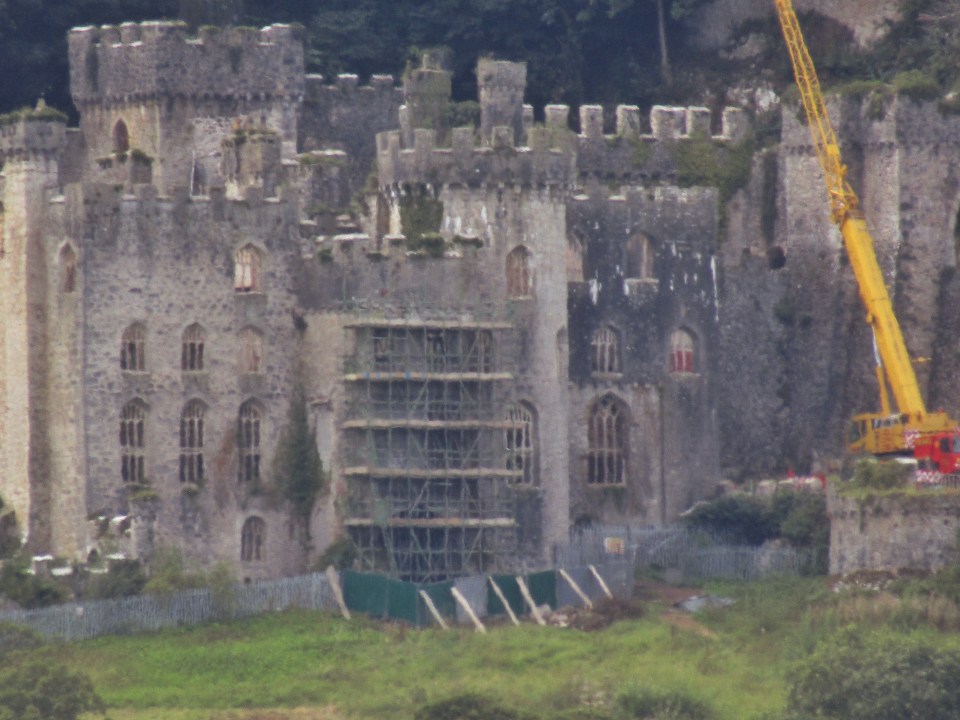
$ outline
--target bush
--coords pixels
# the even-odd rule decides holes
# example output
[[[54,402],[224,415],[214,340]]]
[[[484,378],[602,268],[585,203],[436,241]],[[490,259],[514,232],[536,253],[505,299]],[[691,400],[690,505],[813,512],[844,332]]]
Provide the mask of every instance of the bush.
[[[0,572],[0,594],[8,598],[22,607],[30,609],[51,606],[65,601],[69,596],[67,590],[49,578],[41,578],[29,572],[28,568],[29,560],[24,554],[6,562]]]
[[[779,536],[779,522],[771,511],[769,503],[762,498],[743,494],[730,494],[711,502],[698,505],[685,519],[692,526],[713,533],[731,542],[758,546],[767,540]]]
[[[646,688],[630,688],[617,697],[617,706],[623,717],[632,720],[710,720],[716,716],[710,706],[684,693],[676,691],[657,691]]]
[[[138,560],[124,560],[112,561],[108,572],[103,575],[93,576],[90,581],[87,593],[89,597],[96,599],[109,599],[135,596],[141,593],[147,581],[146,577]]]
[[[0,676],[0,720],[76,720],[82,713],[96,713],[103,715],[107,708],[95,691],[89,678],[81,673],[72,673],[62,666],[52,665],[46,661],[32,661],[12,668]]]
[[[482,720],[534,720],[533,716],[505,707],[497,699],[477,693],[468,693],[421,706],[415,713],[415,720]]]
[[[350,569],[359,556],[357,549],[351,538],[345,535],[337,538],[327,547],[315,564],[315,570],[322,571],[331,565],[338,570]]]
[[[876,490],[888,490],[906,487],[913,469],[909,464],[892,461],[880,462],[868,457],[857,462],[850,485],[857,488]]]
[[[794,680],[789,695],[786,719],[793,720],[820,718],[827,720],[928,720],[932,718],[956,718],[960,712],[960,675],[955,671],[960,664],[960,651],[939,649],[922,642],[899,637],[895,640],[879,635],[864,636],[856,631],[846,631],[822,646],[793,673]]]
[[[165,546],[159,546],[149,564],[149,578],[143,590],[146,594],[168,595],[181,590],[207,587],[207,578],[203,573],[188,567],[180,551],[176,548]]]

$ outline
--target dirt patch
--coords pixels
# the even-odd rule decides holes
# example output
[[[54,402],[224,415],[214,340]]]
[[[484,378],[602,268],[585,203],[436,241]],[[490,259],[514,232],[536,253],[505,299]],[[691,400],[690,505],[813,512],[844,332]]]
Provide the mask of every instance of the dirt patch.
[[[713,631],[697,621],[688,614],[679,611],[671,610],[661,614],[660,618],[665,622],[680,629],[691,632],[701,637],[710,638],[716,637]]]
[[[637,580],[634,591],[634,597],[640,599],[651,602],[658,602],[671,607],[701,594],[702,590],[694,588],[675,586],[648,580]]]
[[[636,599],[628,600],[615,598],[611,599],[604,598],[595,602],[593,608],[563,608],[551,614],[548,623],[589,632],[601,630],[618,621],[639,619],[644,613],[644,607],[642,601]]]

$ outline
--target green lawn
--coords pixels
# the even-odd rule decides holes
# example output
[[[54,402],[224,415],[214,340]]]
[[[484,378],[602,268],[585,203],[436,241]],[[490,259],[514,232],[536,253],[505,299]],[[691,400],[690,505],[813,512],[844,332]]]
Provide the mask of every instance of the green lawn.
[[[574,707],[607,702],[629,685],[681,691],[714,706],[719,720],[746,720],[783,707],[790,664],[810,651],[818,637],[831,632],[837,621],[828,613],[810,613],[810,604],[833,603],[822,579],[720,585],[715,588],[739,600],[733,607],[704,612],[695,619],[707,627],[678,627],[661,619],[662,607],[650,603],[642,619],[618,622],[597,633],[551,627],[498,625],[482,636],[467,628],[418,630],[360,619],[349,622],[328,614],[300,612],[278,613],[235,623],[209,625],[131,637],[115,637],[43,648],[39,651],[88,673],[117,720],[286,720],[337,717],[408,720],[419,705],[471,690],[492,694],[510,705],[549,717]],[[244,709],[276,708],[276,712],[240,712]],[[325,710],[288,711],[283,708],[329,708]]]

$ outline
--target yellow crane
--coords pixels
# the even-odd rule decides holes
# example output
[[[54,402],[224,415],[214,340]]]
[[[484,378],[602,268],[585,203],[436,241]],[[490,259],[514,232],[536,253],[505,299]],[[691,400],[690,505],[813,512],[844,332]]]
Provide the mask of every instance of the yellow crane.
[[[878,358],[877,375],[880,391],[880,412],[859,414],[853,418],[847,440],[848,449],[878,454],[914,452],[918,457],[929,459],[934,452],[933,446],[947,450],[944,440],[948,441],[950,456],[960,451],[957,433],[958,423],[943,412],[928,412],[877,260],[873,239],[869,231],[856,194],[848,183],[836,135],[828,115],[816,71],[803,37],[791,0],[774,0],[780,23],[789,53],[813,142],[827,187],[832,220],[838,227],[867,312],[866,319],[872,329]],[[951,462],[933,462],[942,472],[955,472],[957,463],[954,457]],[[887,384],[892,392],[896,408],[892,413]]]

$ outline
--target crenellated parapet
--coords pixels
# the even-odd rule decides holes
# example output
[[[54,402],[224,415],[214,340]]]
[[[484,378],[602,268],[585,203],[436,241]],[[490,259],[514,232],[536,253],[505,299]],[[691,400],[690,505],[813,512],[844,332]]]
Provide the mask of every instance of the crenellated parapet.
[[[78,108],[93,103],[125,103],[161,97],[271,99],[301,99],[304,93],[303,48],[301,32],[290,25],[273,25],[261,29],[204,27],[193,37],[183,22],[155,21],[111,26],[74,28],[68,35],[72,96]]]
[[[477,186],[483,184],[515,184],[525,186],[554,186],[572,184],[576,177],[576,154],[571,142],[573,134],[564,129],[537,127],[529,129],[527,146],[518,146],[514,140],[514,128],[507,126],[493,127],[490,144],[477,144],[474,128],[465,127],[452,129],[450,147],[437,147],[436,130],[414,129],[412,147],[403,147],[400,132],[394,131],[377,134],[377,155],[380,186],[404,183],[444,184]]]
[[[53,159],[58,158],[66,143],[66,124],[64,120],[48,118],[41,116],[32,116],[28,113],[15,121],[0,125],[0,162],[21,161],[46,158]]]
[[[371,75],[368,84],[360,85],[358,76],[354,74],[339,74],[330,83],[323,75],[310,74],[305,76],[305,89],[304,102],[308,104],[347,104],[353,102],[362,103],[395,102],[399,103],[402,97],[402,88],[396,85],[395,77],[388,74]]]

